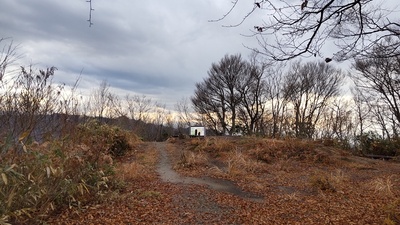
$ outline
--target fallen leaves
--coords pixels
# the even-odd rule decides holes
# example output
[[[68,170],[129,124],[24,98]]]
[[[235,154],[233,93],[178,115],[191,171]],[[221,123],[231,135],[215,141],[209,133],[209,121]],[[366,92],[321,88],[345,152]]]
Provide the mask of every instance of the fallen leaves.
[[[346,164],[348,160],[338,163],[316,163],[309,157],[309,162],[296,159],[286,160],[278,158],[268,163],[260,164],[260,161],[254,161],[257,169],[251,169],[251,156],[247,151],[218,154],[206,154],[201,152],[201,163],[195,163],[189,168],[176,168],[180,173],[200,177],[206,175],[220,177],[231,180],[240,185],[244,190],[263,195],[265,199],[261,202],[251,201],[231,193],[219,192],[200,185],[176,184],[161,182],[155,170],[157,161],[143,156],[147,154],[157,157],[150,142],[137,154],[144,154],[136,157],[134,161],[126,162],[119,162],[126,179],[126,187],[107,199],[80,210],[73,209],[64,211],[50,220],[50,224],[210,224],[371,224],[380,224],[386,221],[394,221],[400,214],[399,200],[400,196],[400,164],[376,161],[367,164],[376,171],[358,169],[366,165],[356,164],[358,158],[352,158],[351,163]],[[173,165],[177,164],[181,158],[182,143],[177,142],[168,147],[168,152]],[[228,163],[229,159],[234,165],[235,173],[229,173]],[[379,193],[390,190],[391,195],[383,195]],[[367,184],[374,184],[373,189]],[[190,155],[196,159],[200,156]],[[336,191],[329,191],[333,187]],[[208,162],[203,161],[206,157]]]

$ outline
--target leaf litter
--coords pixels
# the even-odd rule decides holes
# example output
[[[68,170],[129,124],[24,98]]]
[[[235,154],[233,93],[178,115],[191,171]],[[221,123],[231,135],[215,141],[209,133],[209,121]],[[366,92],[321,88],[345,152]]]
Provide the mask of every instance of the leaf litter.
[[[48,220],[52,224],[218,224],[391,224],[398,223],[400,212],[400,166],[397,162],[376,161],[340,153],[330,156],[333,160],[312,161],[310,157],[298,157],[294,159],[280,158],[273,159],[269,158],[260,165],[260,159],[252,161],[237,160],[231,171],[226,169],[232,160],[232,153],[228,151],[217,152],[207,152],[207,163],[194,164],[189,167],[178,167],[182,152],[190,147],[190,143],[174,142],[164,143],[144,143],[139,154],[152,156],[159,159],[155,161],[145,157],[121,160],[119,166],[134,163],[142,163],[141,176],[132,176],[121,190],[92,205],[77,210],[66,209]],[[238,157],[249,157],[255,153],[247,143],[241,146],[248,150],[236,155]],[[248,171],[246,162],[252,163],[259,168]],[[170,178],[165,178],[165,173]],[[367,170],[362,168],[373,168]]]

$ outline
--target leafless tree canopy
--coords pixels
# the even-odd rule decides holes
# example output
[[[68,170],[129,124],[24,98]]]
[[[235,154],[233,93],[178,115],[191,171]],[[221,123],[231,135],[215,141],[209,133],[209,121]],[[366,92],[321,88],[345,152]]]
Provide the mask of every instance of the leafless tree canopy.
[[[266,94],[268,88],[265,81],[264,77],[264,73],[268,65],[264,64],[259,64],[257,61],[257,54],[253,54],[250,59],[250,63],[247,70],[249,75],[241,76],[241,82],[239,83],[238,90],[241,95],[241,99],[240,106],[238,109],[238,117],[243,129],[246,134],[253,134],[260,130],[260,127],[262,127],[262,118],[264,114],[266,106],[267,99]]]
[[[311,138],[314,134],[316,124],[320,119],[323,112],[329,103],[330,99],[338,95],[340,86],[342,83],[344,76],[341,71],[334,68],[327,64],[322,62],[318,63],[309,62],[309,63],[302,64],[298,61],[292,65],[291,69],[285,78],[284,97],[293,105],[294,119],[294,130],[297,137],[304,137]]]
[[[208,115],[207,118],[209,118],[208,122],[215,130],[219,130],[223,133],[231,129],[228,128],[228,118],[231,117],[235,123],[236,117],[236,109],[240,99],[240,94],[236,89],[239,74],[243,73],[244,65],[240,55],[232,56],[226,55],[220,62],[219,64],[213,63],[208,73],[209,77],[202,82],[196,84],[195,96],[192,98],[192,102],[197,112],[204,115]]]
[[[263,10],[263,16],[260,20],[260,24],[254,24],[254,30],[252,27],[252,36],[256,37],[260,46],[255,50],[264,54],[275,60],[282,61],[291,59],[301,55],[304,56],[312,56],[338,60],[346,60],[355,56],[368,56],[372,51],[374,46],[387,37],[392,37],[393,42],[385,57],[391,57],[399,55],[398,49],[400,48],[400,24],[399,17],[391,18],[397,14],[396,9],[386,9],[382,7],[380,1],[374,0],[322,0],[318,1],[304,0],[300,1],[276,0],[260,0],[250,4],[254,4],[254,8],[249,12],[244,12],[244,21],[256,10]],[[329,45],[332,40],[339,50],[334,50],[328,55],[323,55],[321,50],[324,46]],[[234,0],[232,8],[219,20],[222,20],[233,11],[240,0]],[[237,23],[231,26],[239,26],[243,21]]]
[[[179,120],[178,121],[178,126],[179,132],[183,133],[182,130],[182,129],[186,127],[191,127],[193,118],[191,114],[190,102],[188,98],[183,98],[177,102],[175,106],[175,109],[178,115]]]
[[[5,75],[7,67],[14,62],[21,56],[17,54],[16,50],[18,46],[14,45],[12,41],[11,40],[8,44],[7,41],[8,38],[0,38],[0,81],[2,81],[4,75]]]
[[[368,105],[376,120],[380,125],[385,135],[389,137],[393,135],[398,137],[400,130],[400,56],[389,58],[384,57],[392,49],[385,47],[391,44],[390,40],[386,45],[379,45],[374,50],[374,58],[361,60],[357,60],[353,65],[358,73],[353,74],[352,77],[356,85],[359,97]]]
[[[238,125],[237,122],[239,111],[239,107],[244,105],[243,98],[245,96],[252,98],[250,92],[251,91],[257,90],[262,87],[260,84],[256,85],[253,81],[260,79],[262,74],[256,68],[252,68],[248,62],[243,60],[240,55],[225,55],[218,64],[213,63],[208,73],[209,77],[202,82],[196,84],[195,96],[191,98],[195,111],[202,115],[207,119],[207,124],[217,132],[233,134]],[[254,101],[250,100],[245,104],[247,108],[251,108],[256,105],[259,107],[259,100]],[[258,112],[252,111],[250,115],[246,113],[249,112],[242,111],[242,117],[244,112],[252,117],[258,118]],[[248,84],[252,82],[252,87]]]
[[[227,55],[217,64],[213,63],[208,76],[203,82],[196,84],[195,94],[191,99],[195,111],[205,118],[209,127],[219,133],[231,135],[238,131],[247,134],[265,135],[276,137],[286,135],[304,138],[311,138],[317,136],[316,130],[319,122],[333,99],[339,95],[340,87],[344,78],[343,72],[324,62],[313,62],[303,63],[299,61],[293,63],[288,72],[279,76],[275,75],[269,65],[257,65],[253,57],[250,62],[241,59],[240,55]],[[340,134],[345,133],[341,129]]]

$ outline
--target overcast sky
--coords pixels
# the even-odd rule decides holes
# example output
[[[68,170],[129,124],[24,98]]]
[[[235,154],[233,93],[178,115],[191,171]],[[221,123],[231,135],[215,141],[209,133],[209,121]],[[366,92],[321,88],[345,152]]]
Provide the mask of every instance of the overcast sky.
[[[0,37],[11,37],[14,43],[19,45],[18,53],[24,56],[18,63],[24,65],[31,64],[40,69],[52,66],[58,67],[54,80],[71,86],[83,69],[80,85],[82,92],[87,93],[97,88],[103,80],[107,81],[113,89],[114,93],[124,97],[127,93],[145,95],[160,103],[166,103],[171,110],[175,103],[184,97],[188,98],[193,94],[195,83],[205,78],[212,63],[217,62],[226,54],[240,53],[246,58],[251,52],[242,45],[250,45],[255,40],[239,35],[252,28],[251,20],[239,28],[223,28],[222,25],[238,22],[234,14],[223,22],[215,23],[207,21],[219,18],[226,13],[230,6],[230,1],[224,0],[167,0],[138,1],[124,0],[92,0],[92,27],[87,21],[89,14],[89,3],[84,0],[1,0],[0,11]],[[248,5],[241,5],[242,12],[251,10],[254,4],[250,1]]]
[[[24,56],[18,63],[25,65],[31,64],[40,69],[52,66],[58,67],[54,81],[72,85],[82,72],[80,89],[85,95],[98,87],[104,79],[111,85],[114,93],[123,96],[127,94],[145,95],[160,103],[165,103],[169,109],[173,109],[175,103],[184,97],[188,98],[193,95],[195,83],[202,81],[213,62],[218,62],[226,54],[241,54],[246,59],[251,51],[243,46],[258,47],[255,39],[243,37],[239,34],[248,34],[254,25],[259,24],[262,11],[254,13],[244,24],[236,28],[225,28],[221,25],[231,25],[240,21],[254,6],[254,1],[241,1],[233,13],[221,22],[207,22],[222,17],[231,7],[231,0],[153,0],[149,1],[127,0],[92,0],[92,27],[87,21],[89,14],[89,3],[84,0],[1,0],[0,11],[0,37],[11,37],[14,43],[19,45],[19,53]]]

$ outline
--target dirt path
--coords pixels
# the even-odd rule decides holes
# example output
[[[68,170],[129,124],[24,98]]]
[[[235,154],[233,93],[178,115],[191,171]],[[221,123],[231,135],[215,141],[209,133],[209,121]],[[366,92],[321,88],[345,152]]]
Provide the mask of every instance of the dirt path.
[[[178,174],[174,171],[166,147],[168,143],[146,143],[141,146],[141,153],[152,159],[156,159],[158,154],[159,161],[155,163],[151,162],[147,167],[129,166],[138,164],[127,156],[121,163],[134,171],[143,168],[143,174],[152,174],[142,179],[126,180],[126,187],[113,195],[103,202],[98,202],[80,209],[65,210],[61,214],[49,219],[48,224],[127,224],[248,224],[243,221],[248,221],[247,217],[251,216],[248,212],[255,206],[261,207],[266,203],[259,203],[263,200],[249,193],[244,192],[233,183],[219,179],[185,177]],[[264,224],[259,222],[255,224]]]
[[[160,157],[158,162],[157,169],[161,182],[174,187],[179,191],[172,192],[170,196],[172,200],[171,204],[174,205],[176,215],[177,223],[182,224],[242,224],[239,219],[234,216],[238,208],[225,203],[231,201],[246,201],[252,204],[261,204],[263,199],[251,193],[242,191],[236,184],[230,181],[208,177],[199,178],[182,176],[173,170],[171,161],[168,155],[166,148],[167,143],[163,142],[155,142],[153,147],[158,151]]]
[[[224,192],[228,193],[233,194],[242,198],[256,202],[263,202],[263,198],[256,195],[252,193],[243,191],[239,186],[232,182],[227,180],[219,179],[208,177],[197,178],[193,177],[184,177],[175,172],[172,168],[170,160],[166,151],[166,142],[158,142],[154,143],[155,147],[158,151],[160,155],[160,159],[158,164],[157,171],[159,174],[162,181],[167,182],[178,184],[195,185],[203,185],[213,190]]]

